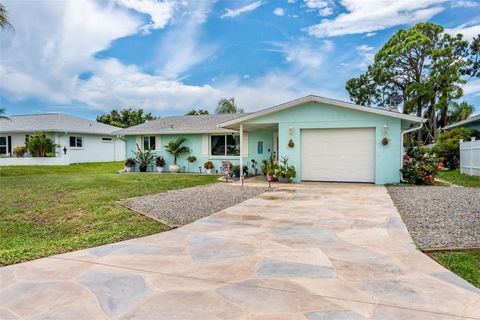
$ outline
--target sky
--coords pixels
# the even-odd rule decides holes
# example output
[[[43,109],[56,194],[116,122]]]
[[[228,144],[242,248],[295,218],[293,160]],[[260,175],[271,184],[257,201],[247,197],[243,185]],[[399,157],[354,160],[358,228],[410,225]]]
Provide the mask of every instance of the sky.
[[[115,108],[142,108],[158,116],[181,115],[194,108],[208,109],[212,113],[221,98],[235,97],[237,105],[250,112],[311,94],[349,101],[345,86],[347,80],[362,73],[373,60],[374,55],[397,30],[413,26],[416,22],[429,21],[441,24],[450,33],[462,33],[468,40],[480,33],[480,0],[286,0],[282,1],[222,0],[151,0],[8,1],[0,0],[5,6],[16,32],[0,31],[0,107],[7,108],[7,114],[24,114],[62,112],[92,119]],[[480,114],[480,79],[473,79],[463,87],[466,101],[476,105],[476,112]]]

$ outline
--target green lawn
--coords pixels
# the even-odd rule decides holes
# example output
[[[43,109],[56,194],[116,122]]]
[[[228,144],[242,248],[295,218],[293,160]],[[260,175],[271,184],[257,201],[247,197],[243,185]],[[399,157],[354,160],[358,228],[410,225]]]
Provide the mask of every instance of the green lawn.
[[[480,251],[463,251],[459,252],[443,252],[430,254],[434,259],[447,268],[475,286],[480,288]]]
[[[445,171],[439,172],[438,177],[439,178],[454,184],[466,187],[480,187],[480,177],[474,176],[469,176],[461,174],[459,170],[453,170],[451,171]]]
[[[119,174],[115,172],[123,167],[122,162],[110,163],[81,164],[66,166],[44,166],[0,167],[0,265],[11,264],[51,255],[100,245],[161,232],[168,227],[118,205],[114,202],[120,199],[216,182],[217,177],[212,175],[178,174]]]

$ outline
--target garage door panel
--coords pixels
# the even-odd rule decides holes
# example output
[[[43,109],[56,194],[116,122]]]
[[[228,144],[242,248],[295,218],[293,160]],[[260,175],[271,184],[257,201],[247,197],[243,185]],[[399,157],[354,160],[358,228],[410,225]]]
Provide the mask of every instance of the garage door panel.
[[[316,129],[302,130],[302,180],[321,181],[340,181],[363,182],[374,182],[374,128],[361,128],[359,129]]]

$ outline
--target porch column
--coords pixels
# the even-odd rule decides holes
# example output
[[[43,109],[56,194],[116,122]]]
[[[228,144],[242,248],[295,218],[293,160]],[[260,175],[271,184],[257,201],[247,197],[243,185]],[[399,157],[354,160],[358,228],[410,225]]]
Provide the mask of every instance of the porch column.
[[[240,154],[239,158],[240,170],[240,177],[242,180],[243,176],[243,124],[240,124]]]

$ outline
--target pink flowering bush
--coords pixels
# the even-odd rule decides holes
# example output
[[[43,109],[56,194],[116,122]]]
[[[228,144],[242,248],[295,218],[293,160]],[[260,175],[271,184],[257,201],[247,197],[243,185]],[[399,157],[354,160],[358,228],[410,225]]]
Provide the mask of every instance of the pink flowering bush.
[[[428,185],[433,184],[437,172],[443,169],[443,164],[437,156],[433,152],[431,149],[420,146],[412,146],[407,148],[406,153],[403,159],[403,167],[401,170],[404,180],[409,183],[419,185]]]

